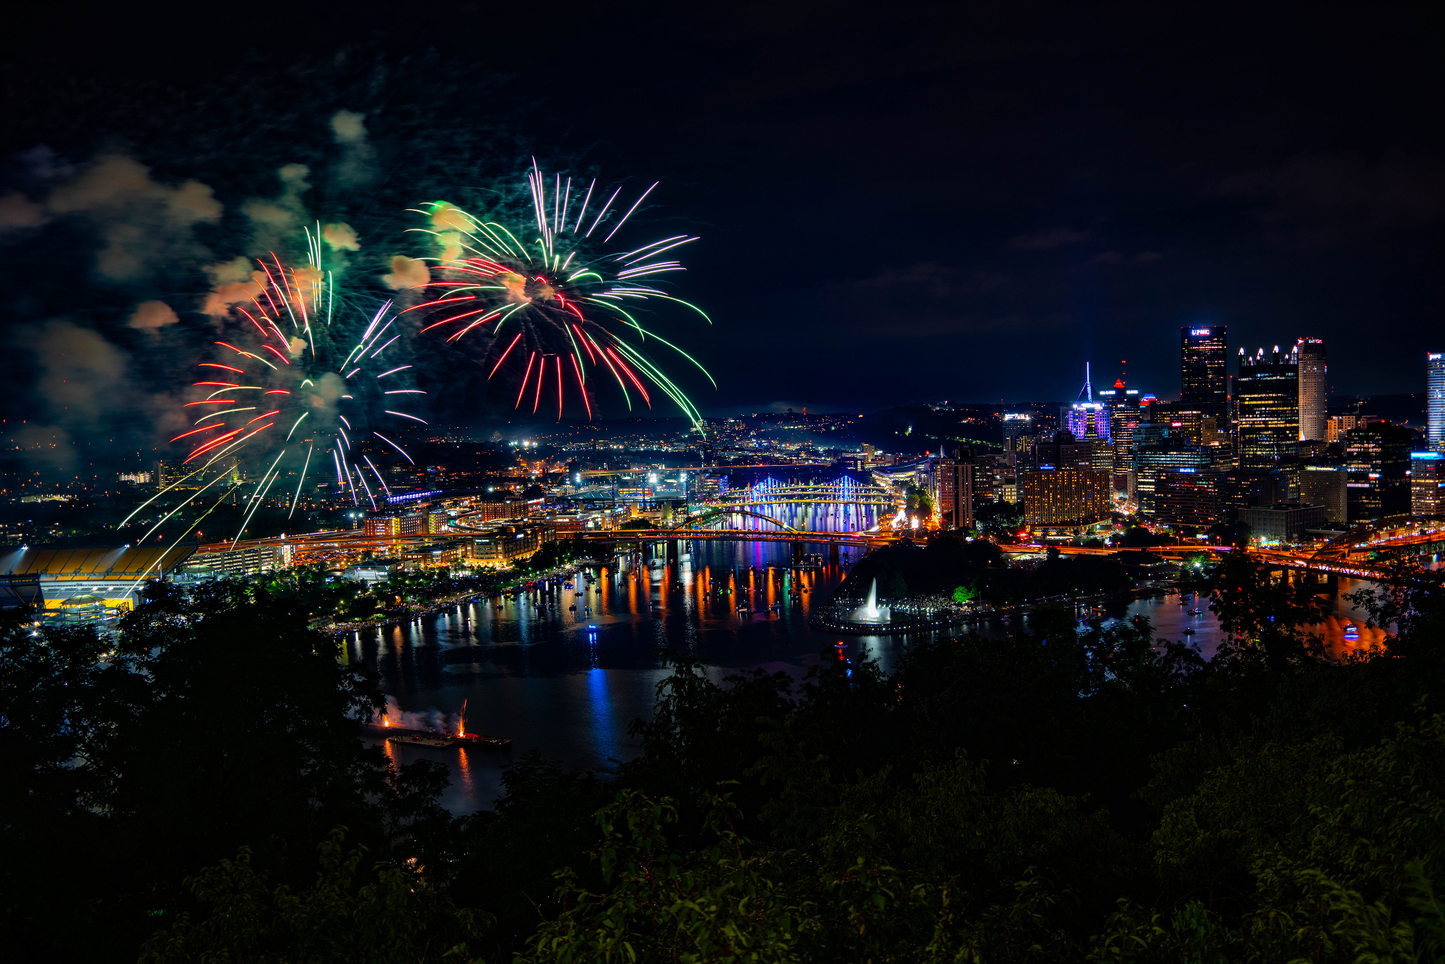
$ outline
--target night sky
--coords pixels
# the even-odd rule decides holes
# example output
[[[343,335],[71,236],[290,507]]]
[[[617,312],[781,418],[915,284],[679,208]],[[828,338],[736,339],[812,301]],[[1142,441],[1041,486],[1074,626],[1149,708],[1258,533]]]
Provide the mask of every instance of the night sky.
[[[472,200],[518,182],[526,160],[640,188],[660,179],[641,229],[701,234],[675,290],[709,309],[715,328],[670,315],[666,330],[715,372],[720,388],[685,382],[706,415],[773,407],[864,411],[921,400],[1072,400],[1091,360],[1097,385],[1113,381],[1126,358],[1130,386],[1177,397],[1179,326],[1227,323],[1233,352],[1315,335],[1326,339],[1335,394],[1422,392],[1425,351],[1445,349],[1440,261],[1445,197],[1440,16],[1378,4],[1283,7],[1153,4],[825,4],[426,5],[182,8],[144,18],[124,8],[82,17],[70,7],[28,11],[6,35],[0,252],[8,276],[0,297],[15,390],[4,401],[4,417],[76,432],[91,423],[148,437],[166,426],[205,330],[206,269],[265,243],[252,201],[289,205],[294,218],[348,221],[362,238],[351,270],[373,280],[406,244],[404,206],[429,197]],[[465,355],[422,345],[444,417],[484,421],[508,407]],[[365,140],[345,142],[330,122],[342,110],[364,115]],[[306,187],[289,194],[279,168],[307,164]],[[139,178],[124,201],[96,194],[123,177]],[[176,314],[137,314],[155,300]]]

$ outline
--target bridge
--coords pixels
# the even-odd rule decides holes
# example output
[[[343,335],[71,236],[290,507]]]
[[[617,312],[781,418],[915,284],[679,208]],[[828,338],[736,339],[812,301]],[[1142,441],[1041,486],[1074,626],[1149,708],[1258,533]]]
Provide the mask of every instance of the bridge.
[[[865,533],[877,527],[892,515],[897,503],[889,489],[845,475],[829,483],[786,483],[767,477],[751,486],[723,494],[708,513],[725,529],[764,532],[779,527],[796,532],[817,535],[825,533]]]
[[[677,540],[700,541],[750,541],[789,543],[815,543],[839,546],[875,547],[897,541],[899,537],[890,532],[864,533],[838,533],[785,530],[762,531],[715,529],[695,529],[682,527],[670,529],[630,529],[588,530],[570,535],[585,542],[604,543],[641,543]]]
[[[1445,522],[1406,515],[1397,515],[1357,525],[1319,548],[1310,556],[1311,562],[1332,563],[1364,563],[1406,555],[1435,555],[1445,551]]]
[[[1179,562],[1202,557],[1218,563],[1230,552],[1242,551],[1262,566],[1313,571],[1364,579],[1380,579],[1388,576],[1394,558],[1445,553],[1445,522],[1398,517],[1359,525],[1322,546],[1298,550],[1251,547],[1241,550],[1215,546],[1154,546],[1143,550],[1167,560]],[[1028,544],[999,546],[1006,555],[1032,555],[1055,549],[1062,555],[1112,555],[1121,550],[1112,548]]]

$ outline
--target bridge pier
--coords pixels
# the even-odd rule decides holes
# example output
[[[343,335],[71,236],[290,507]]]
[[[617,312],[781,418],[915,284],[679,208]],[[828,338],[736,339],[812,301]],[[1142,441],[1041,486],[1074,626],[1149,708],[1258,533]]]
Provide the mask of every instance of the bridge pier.
[[[840,561],[840,548],[839,543],[835,541],[831,541],[829,547],[829,559],[830,565],[837,566]]]
[[[798,541],[791,543],[792,559],[795,564],[802,562],[805,554],[805,543]]]

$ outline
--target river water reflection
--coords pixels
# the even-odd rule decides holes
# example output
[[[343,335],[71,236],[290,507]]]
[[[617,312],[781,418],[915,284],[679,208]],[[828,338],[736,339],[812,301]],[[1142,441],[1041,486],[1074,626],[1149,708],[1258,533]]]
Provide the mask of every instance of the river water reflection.
[[[465,699],[468,730],[512,738],[509,750],[468,747],[432,748],[384,744],[399,764],[426,757],[448,763],[453,781],[442,802],[456,814],[488,808],[501,791],[500,772],[507,763],[532,748],[571,767],[607,772],[640,749],[626,731],[632,720],[651,715],[657,684],[667,673],[658,666],[655,649],[666,647],[699,655],[715,680],[748,667],[785,671],[799,679],[840,637],[808,628],[810,608],[825,601],[846,575],[842,566],[825,562],[815,569],[796,570],[787,543],[684,543],[673,558],[628,558],[593,573],[590,583],[458,607],[405,626],[353,634],[347,642],[348,657],[376,668],[390,702],[410,719],[454,719]],[[1209,657],[1222,638],[1206,597],[1184,600],[1176,596],[1141,600],[1109,610],[1106,619],[1150,618],[1159,637],[1193,643]],[[905,637],[842,637],[849,656],[875,658],[887,673],[915,641]],[[1337,617],[1322,629],[1333,648],[1343,647],[1344,619],[1365,620],[1341,598]],[[1007,633],[1006,623],[986,623],[978,628],[987,637]],[[808,544],[806,551],[828,559],[826,546]],[[1341,595],[1360,586],[1341,579]],[[1374,631],[1362,630],[1363,645]]]

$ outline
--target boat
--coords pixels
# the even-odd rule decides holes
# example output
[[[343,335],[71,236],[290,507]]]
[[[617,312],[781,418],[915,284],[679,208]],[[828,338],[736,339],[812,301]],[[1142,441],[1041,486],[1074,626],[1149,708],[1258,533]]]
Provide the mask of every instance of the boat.
[[[394,734],[386,736],[387,741],[400,744],[426,746],[436,748],[450,747],[458,742],[455,738],[436,735]]]
[[[1195,616],[1202,615],[1203,611],[1199,609],[1193,609],[1188,611],[1188,615]]]
[[[452,742],[496,748],[504,748],[511,745],[512,740],[508,738],[495,737],[482,734],[464,734],[455,738]]]
[[[1191,628],[1187,628],[1182,632],[1186,635],[1192,635],[1197,634],[1195,630]]]
[[[1358,626],[1351,622],[1346,622],[1344,629],[1344,638],[1348,640],[1358,640],[1360,635]]]

